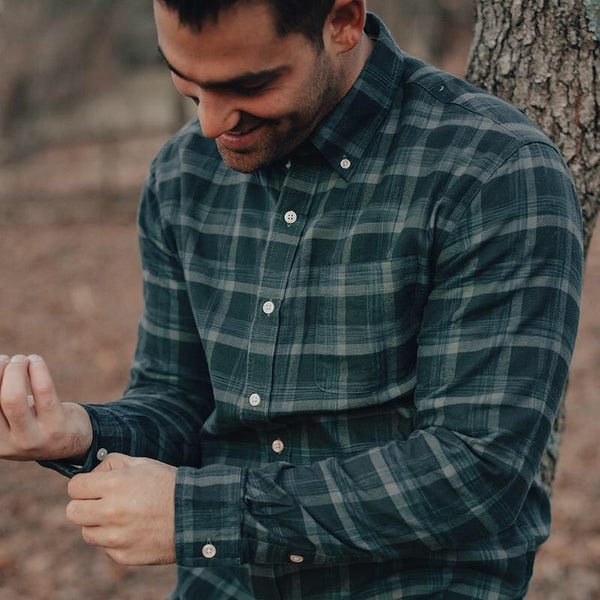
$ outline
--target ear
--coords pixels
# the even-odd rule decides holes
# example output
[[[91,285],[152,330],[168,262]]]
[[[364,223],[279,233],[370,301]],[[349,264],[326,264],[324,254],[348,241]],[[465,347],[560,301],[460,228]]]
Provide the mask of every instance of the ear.
[[[340,53],[352,50],[359,42],[363,33],[366,17],[366,9],[365,0],[335,0],[332,10],[330,12],[325,25],[325,36],[336,51]]]

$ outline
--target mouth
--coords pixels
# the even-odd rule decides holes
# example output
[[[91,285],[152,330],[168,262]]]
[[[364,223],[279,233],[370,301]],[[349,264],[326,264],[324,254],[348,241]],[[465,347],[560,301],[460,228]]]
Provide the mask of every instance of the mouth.
[[[243,131],[238,131],[232,130],[220,135],[217,139],[220,144],[226,148],[233,151],[240,151],[246,149],[258,138],[262,131],[264,124],[260,123],[250,128]]]

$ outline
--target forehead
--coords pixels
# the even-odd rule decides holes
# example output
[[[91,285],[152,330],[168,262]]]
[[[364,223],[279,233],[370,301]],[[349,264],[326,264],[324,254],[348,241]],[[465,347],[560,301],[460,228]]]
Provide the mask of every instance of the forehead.
[[[216,22],[208,18],[199,32],[181,25],[177,13],[164,7],[158,0],[154,0],[154,10],[158,36],[158,43],[169,63],[179,71],[194,79],[204,80],[221,79],[225,76],[234,76],[238,73],[276,68],[284,64],[298,62],[312,46],[306,37],[298,33],[280,36],[277,31],[275,21],[270,8],[263,2],[241,2],[221,12]]]

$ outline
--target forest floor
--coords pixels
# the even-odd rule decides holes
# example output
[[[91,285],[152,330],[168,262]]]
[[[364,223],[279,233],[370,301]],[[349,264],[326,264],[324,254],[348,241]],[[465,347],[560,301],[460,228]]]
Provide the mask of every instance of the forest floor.
[[[0,168],[0,299],[0,353],[40,353],[49,362],[62,400],[102,402],[118,398],[126,381],[142,304],[135,224],[136,199],[145,167],[161,140],[135,140],[116,149],[121,167],[117,183],[107,174],[114,172],[115,157],[111,150],[82,147],[23,160],[19,171],[11,167]],[[0,599],[7,600],[145,600],[163,598],[176,580],[173,567],[124,568],[115,564],[99,550],[86,545],[65,517],[66,479],[35,464],[1,462],[0,467]],[[600,310],[600,234],[597,234],[588,258],[581,325],[569,386],[567,426],[553,496],[554,532],[538,554],[528,600],[594,600],[600,598],[600,469]],[[87,164],[100,165],[90,174]]]

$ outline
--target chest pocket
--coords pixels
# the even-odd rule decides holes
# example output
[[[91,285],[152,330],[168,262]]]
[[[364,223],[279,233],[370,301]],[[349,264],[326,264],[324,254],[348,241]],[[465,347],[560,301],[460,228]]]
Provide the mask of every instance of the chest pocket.
[[[419,327],[418,308],[416,304],[417,274],[417,261],[414,256],[388,261],[322,267],[319,274],[317,292],[313,299],[315,310],[314,372],[316,385],[325,392],[353,396],[375,391],[391,383],[399,383],[411,375],[415,360],[416,336]]]

